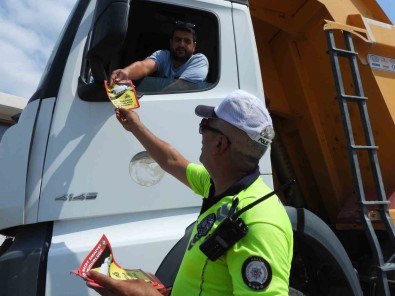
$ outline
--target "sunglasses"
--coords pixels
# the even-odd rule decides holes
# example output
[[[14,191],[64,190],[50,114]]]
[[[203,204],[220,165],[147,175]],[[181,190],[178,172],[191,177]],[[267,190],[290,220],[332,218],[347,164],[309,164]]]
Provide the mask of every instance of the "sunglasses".
[[[190,29],[194,29],[196,25],[192,23],[180,21],[177,21],[175,22],[176,26],[180,27],[184,27]]]
[[[201,134],[204,132],[202,131],[208,130],[222,135],[226,137],[229,143],[231,143],[228,137],[221,131],[220,130],[213,127],[208,124],[208,120],[209,121],[207,118],[203,118],[200,123],[199,126],[199,133]]]

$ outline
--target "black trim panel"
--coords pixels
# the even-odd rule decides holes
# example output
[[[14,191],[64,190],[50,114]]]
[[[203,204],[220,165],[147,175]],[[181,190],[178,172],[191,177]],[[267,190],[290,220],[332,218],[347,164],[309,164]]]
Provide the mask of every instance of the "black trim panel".
[[[0,256],[0,287],[1,295],[45,295],[47,263],[49,249],[51,242],[53,226],[52,222],[21,226],[16,229],[16,235],[13,242],[4,253]]]

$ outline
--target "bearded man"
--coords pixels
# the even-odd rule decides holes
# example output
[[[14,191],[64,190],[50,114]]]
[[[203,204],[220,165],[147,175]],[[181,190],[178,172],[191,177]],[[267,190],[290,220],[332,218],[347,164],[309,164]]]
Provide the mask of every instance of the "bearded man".
[[[196,46],[196,40],[195,25],[191,23],[177,21],[171,37],[169,41],[170,43],[169,50],[158,50],[142,61],[137,61],[122,69],[118,69],[113,71],[110,78],[110,85],[117,81],[129,79],[134,80],[138,80],[155,73],[155,76],[170,79],[174,79],[174,82],[166,87],[167,90],[175,90],[190,89],[191,85],[205,81],[208,73],[209,64],[206,56],[200,53],[194,54]]]

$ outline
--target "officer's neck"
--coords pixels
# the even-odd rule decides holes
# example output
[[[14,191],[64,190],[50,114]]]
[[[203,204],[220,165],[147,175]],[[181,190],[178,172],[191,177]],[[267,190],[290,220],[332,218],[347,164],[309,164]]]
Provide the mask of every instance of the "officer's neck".
[[[226,169],[222,169],[211,173],[210,175],[215,187],[215,191],[214,196],[216,196],[220,195],[226,191],[228,189],[236,182],[246,175],[246,173],[236,169],[237,168],[230,168]]]

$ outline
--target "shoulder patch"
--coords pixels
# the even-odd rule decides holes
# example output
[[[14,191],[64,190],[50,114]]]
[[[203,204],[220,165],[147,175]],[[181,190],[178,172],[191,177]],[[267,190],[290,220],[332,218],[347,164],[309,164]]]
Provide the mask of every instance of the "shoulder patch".
[[[264,258],[257,256],[251,256],[244,261],[241,272],[244,281],[247,286],[252,289],[257,291],[265,289],[270,283],[272,279],[272,270],[270,265]]]

